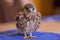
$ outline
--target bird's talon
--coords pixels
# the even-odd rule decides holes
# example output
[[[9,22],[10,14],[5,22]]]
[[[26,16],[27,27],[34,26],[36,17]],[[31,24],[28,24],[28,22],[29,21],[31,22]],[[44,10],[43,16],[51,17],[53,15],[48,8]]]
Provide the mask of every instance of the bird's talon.
[[[37,36],[29,36],[29,38],[35,38]]]
[[[26,35],[24,38],[28,38]]]
[[[29,38],[29,36],[25,36],[24,38]]]

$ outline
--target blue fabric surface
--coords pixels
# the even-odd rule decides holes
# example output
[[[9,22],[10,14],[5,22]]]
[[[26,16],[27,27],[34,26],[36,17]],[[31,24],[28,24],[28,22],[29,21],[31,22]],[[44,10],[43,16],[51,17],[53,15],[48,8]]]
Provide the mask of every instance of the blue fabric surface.
[[[36,38],[34,38],[24,39],[23,35],[24,36],[23,34],[18,34],[18,31],[16,30],[9,30],[11,31],[1,32],[0,33],[0,40],[60,40],[60,34],[51,33],[43,32],[32,32],[35,37],[36,35]],[[29,33],[28,32],[28,34],[29,34]]]

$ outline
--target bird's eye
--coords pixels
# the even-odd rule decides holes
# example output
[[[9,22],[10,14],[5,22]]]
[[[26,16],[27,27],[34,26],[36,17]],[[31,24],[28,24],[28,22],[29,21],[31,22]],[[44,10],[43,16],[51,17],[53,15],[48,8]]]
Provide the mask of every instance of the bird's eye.
[[[33,9],[34,11],[34,8]]]
[[[28,10],[28,8],[25,9]]]

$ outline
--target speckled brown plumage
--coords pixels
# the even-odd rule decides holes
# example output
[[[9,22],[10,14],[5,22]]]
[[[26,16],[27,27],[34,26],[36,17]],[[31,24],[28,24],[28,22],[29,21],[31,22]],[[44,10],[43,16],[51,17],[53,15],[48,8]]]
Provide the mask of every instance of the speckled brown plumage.
[[[41,14],[39,13],[35,7],[31,4],[27,4],[23,6],[25,7],[21,8],[23,9],[21,10],[17,13],[16,19],[17,23],[16,22],[17,29],[18,29],[20,33],[29,32],[36,31],[38,27],[40,27]]]

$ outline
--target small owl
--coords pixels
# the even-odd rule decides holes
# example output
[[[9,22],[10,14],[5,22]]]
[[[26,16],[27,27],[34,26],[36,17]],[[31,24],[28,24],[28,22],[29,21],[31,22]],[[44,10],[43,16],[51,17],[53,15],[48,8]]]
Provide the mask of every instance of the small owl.
[[[39,26],[40,28],[41,15],[37,10],[32,4],[28,3],[27,5],[26,3],[22,9],[18,11],[16,18],[16,26],[18,30],[20,33],[24,33],[24,38],[32,38],[36,36],[32,36],[32,32],[37,30],[38,28]],[[28,37],[26,33],[29,32],[30,34]]]

